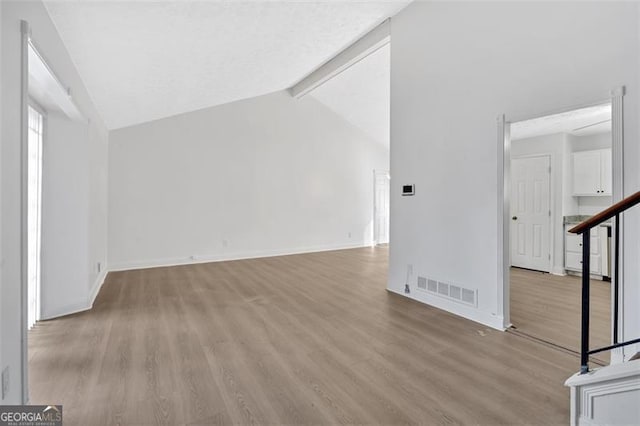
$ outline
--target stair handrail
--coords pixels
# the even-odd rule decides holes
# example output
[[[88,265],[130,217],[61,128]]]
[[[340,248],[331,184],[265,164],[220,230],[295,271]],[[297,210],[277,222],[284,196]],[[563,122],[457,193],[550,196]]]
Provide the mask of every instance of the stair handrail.
[[[581,234],[586,230],[597,226],[628,209],[640,203],[640,190],[634,194],[625,198],[617,203],[577,225],[568,231],[571,233]]]
[[[580,357],[581,361],[580,373],[585,375],[589,370],[588,361],[589,355],[618,348],[631,344],[640,343],[640,338],[622,342],[618,342],[619,300],[619,268],[620,214],[640,203],[640,191],[638,191],[569,230],[570,233],[582,234],[582,310],[581,347]],[[613,227],[614,231],[614,267],[613,284],[614,288],[613,339],[613,344],[608,346],[591,350],[589,348],[590,280],[590,239],[591,229],[599,225],[614,217]]]

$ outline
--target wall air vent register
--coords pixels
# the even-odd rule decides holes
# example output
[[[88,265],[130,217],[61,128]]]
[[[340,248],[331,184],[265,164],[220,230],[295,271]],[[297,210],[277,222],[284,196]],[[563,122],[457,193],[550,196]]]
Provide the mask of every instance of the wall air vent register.
[[[477,290],[465,288],[460,286],[439,281],[421,276],[417,276],[417,288],[422,291],[429,293],[475,307],[477,307]]]

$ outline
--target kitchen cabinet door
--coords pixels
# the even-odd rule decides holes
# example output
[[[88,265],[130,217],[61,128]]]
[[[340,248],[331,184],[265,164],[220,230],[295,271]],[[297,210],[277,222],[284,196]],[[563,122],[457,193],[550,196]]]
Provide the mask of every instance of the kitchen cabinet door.
[[[568,230],[574,226],[574,224],[565,224],[565,270],[581,273],[582,269],[582,235],[569,234]],[[607,253],[603,253],[602,238],[604,227],[597,227],[590,230],[590,273],[593,275],[602,275],[604,270],[603,264],[603,260]],[[606,228],[604,234],[606,238]]]
[[[580,253],[581,255],[582,249],[582,236],[580,235],[567,234],[565,242],[566,246],[566,251]],[[600,238],[591,236],[590,241],[590,254],[600,254]]]
[[[582,272],[582,255],[579,253],[567,252],[565,258],[565,269],[572,270],[578,272]],[[600,275],[602,272],[601,255],[590,255],[590,273],[596,275]]]
[[[612,149],[605,149],[601,151],[601,191],[601,195],[612,195]]]
[[[573,196],[591,196],[600,195],[601,175],[601,155],[599,151],[585,151],[581,152],[577,152],[573,154]]]

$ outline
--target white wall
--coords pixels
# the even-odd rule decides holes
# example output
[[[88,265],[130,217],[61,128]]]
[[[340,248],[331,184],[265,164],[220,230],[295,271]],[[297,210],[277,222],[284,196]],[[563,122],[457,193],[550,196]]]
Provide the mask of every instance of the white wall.
[[[10,392],[3,404],[21,403],[20,362],[20,108],[21,103],[20,82],[21,71],[20,38],[20,19],[28,21],[31,26],[33,40],[60,80],[70,89],[73,98],[84,115],[90,119],[90,124],[78,125],[50,116],[45,130],[43,200],[43,277],[43,310],[45,315],[67,313],[79,308],[78,302],[84,301],[84,308],[91,306],[91,291],[100,280],[93,268],[94,263],[106,260],[106,223],[104,209],[106,202],[106,155],[108,135],[54,26],[40,1],[2,1],[1,42],[1,71],[2,101],[0,166],[1,192],[0,196],[2,244],[1,315],[2,368],[10,367]]]
[[[549,156],[551,164],[551,175],[550,184],[552,191],[551,207],[553,214],[551,226],[551,235],[552,265],[551,272],[555,274],[564,275],[564,245],[563,216],[577,213],[569,213],[565,211],[565,198],[571,197],[571,188],[564,185],[565,146],[568,142],[565,133],[554,134],[523,139],[512,141],[511,150],[511,158],[526,157],[537,155]]]
[[[414,290],[411,297],[497,328],[504,326],[498,282],[497,214],[498,208],[498,150],[496,117],[504,112],[510,121],[525,119],[604,100],[612,88],[626,84],[624,127],[625,139],[625,192],[629,194],[640,189],[638,129],[639,51],[638,7],[637,3],[535,2],[414,2],[392,19],[393,52],[391,61],[391,171],[394,183],[391,199],[391,229],[389,290],[402,293],[408,263],[415,267],[410,283],[415,290],[416,276],[420,274],[478,289],[477,310]],[[636,307],[640,298],[638,213],[628,216],[627,227],[625,275],[626,280],[625,332],[629,338],[639,334],[640,314]],[[400,197],[400,184],[416,183],[415,197]]]
[[[388,169],[388,154],[382,146],[312,97],[296,100],[284,91],[114,131],[110,134],[109,165],[109,269],[120,269],[349,247],[366,245],[372,243],[373,169]]]
[[[89,209],[88,197],[89,193],[87,123],[75,122],[58,113],[49,113],[46,118],[45,139],[43,147],[42,220],[41,296],[42,318],[47,319],[63,314],[87,308],[88,289],[89,245],[88,233]]]
[[[568,135],[571,145],[572,152],[576,152],[583,151],[603,149],[612,147],[612,135],[610,131],[605,133],[601,133],[590,135],[582,136]]]

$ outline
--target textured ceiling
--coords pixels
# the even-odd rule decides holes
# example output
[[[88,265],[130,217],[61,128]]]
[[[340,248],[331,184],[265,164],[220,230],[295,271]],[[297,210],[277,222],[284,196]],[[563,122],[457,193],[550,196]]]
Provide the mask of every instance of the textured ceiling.
[[[594,134],[609,132],[611,131],[611,104],[602,104],[604,105],[595,106],[542,117],[513,123],[511,127],[511,139],[514,140],[559,133],[566,133],[578,136],[584,136]]]
[[[390,137],[390,45],[386,45],[313,91],[309,94],[318,100],[369,135],[388,150]]]
[[[114,129],[285,89],[291,86],[366,32],[407,5],[409,1],[350,2],[346,1],[302,2],[267,1],[242,2],[232,1],[62,1],[48,0],[45,4],[54,23],[108,128]]]

